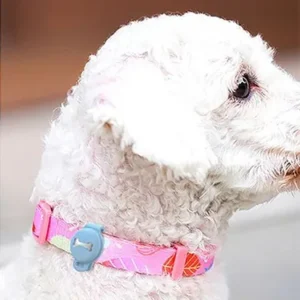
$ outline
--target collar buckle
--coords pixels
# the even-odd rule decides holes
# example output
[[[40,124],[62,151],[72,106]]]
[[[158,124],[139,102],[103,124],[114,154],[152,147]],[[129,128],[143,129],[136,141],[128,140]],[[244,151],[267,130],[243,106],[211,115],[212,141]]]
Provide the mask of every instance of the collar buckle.
[[[50,205],[43,200],[41,200],[38,205],[37,208],[40,211],[41,215],[40,217],[42,221],[41,220],[41,224],[38,237],[33,231],[33,233],[36,239],[39,244],[43,244],[47,241],[47,237],[50,221],[51,216],[52,214],[52,210]]]

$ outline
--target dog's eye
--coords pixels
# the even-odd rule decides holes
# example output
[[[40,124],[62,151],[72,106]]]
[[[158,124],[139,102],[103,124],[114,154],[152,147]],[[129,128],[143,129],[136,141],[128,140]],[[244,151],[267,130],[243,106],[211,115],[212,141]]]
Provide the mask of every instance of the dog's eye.
[[[247,98],[249,96],[250,92],[250,83],[249,79],[247,75],[244,75],[244,76],[240,78],[237,89],[234,91],[233,95],[238,98],[243,99]]]

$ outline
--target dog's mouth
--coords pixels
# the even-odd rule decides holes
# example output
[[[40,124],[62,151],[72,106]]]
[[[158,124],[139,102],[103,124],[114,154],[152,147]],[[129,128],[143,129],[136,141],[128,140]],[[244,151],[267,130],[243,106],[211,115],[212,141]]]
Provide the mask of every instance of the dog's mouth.
[[[293,164],[289,161],[285,161],[281,169],[281,172],[280,172],[285,178],[286,176],[289,177],[293,176],[295,177],[299,176],[300,172],[300,165],[297,165]]]
[[[300,163],[294,164],[293,165],[290,161],[286,161],[283,165],[280,170],[279,175],[281,177],[280,184],[281,184],[283,189],[292,190],[300,190]]]
[[[279,182],[279,187],[280,191],[291,191],[300,190],[300,151],[293,152],[278,148],[272,148],[266,151],[267,155],[273,160],[274,158],[277,162],[277,168],[274,170],[273,175],[275,174],[275,178],[276,186]]]

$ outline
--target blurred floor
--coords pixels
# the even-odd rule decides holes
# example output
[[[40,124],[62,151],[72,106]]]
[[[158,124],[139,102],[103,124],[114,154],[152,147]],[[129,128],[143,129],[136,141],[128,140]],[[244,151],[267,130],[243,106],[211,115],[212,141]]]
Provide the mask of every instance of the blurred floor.
[[[300,242],[299,238],[300,226],[300,210],[298,205],[298,211],[294,218],[274,219],[272,223],[262,222],[258,225],[254,223],[246,229],[242,226],[231,230],[223,254],[224,255],[225,267],[231,294],[230,300],[282,300],[286,299],[293,300],[300,300]],[[300,202],[300,197],[298,194],[298,202]],[[267,208],[272,209],[272,203],[271,205]]]
[[[256,208],[251,211],[239,213],[232,221],[232,226],[224,252],[224,260],[232,295],[230,300],[277,300],[281,299],[298,300],[300,293],[299,279],[300,275],[300,241],[299,237],[300,227],[300,193],[293,195],[284,195],[270,203]],[[59,102],[53,102],[51,104],[20,111],[5,114],[2,118],[1,133],[1,199],[0,240],[1,244],[0,251],[0,266],[16,255],[21,237],[30,227],[33,209],[28,201],[39,166],[40,158],[42,151],[42,138],[49,127],[49,123],[55,114],[54,110]],[[282,64],[300,80],[300,61],[298,55],[297,60],[291,59],[282,60]]]

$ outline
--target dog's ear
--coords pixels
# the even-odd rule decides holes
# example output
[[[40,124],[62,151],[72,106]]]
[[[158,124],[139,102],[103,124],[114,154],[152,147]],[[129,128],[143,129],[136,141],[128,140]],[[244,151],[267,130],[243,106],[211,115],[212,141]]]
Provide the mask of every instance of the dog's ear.
[[[184,99],[184,95],[177,93],[165,80],[162,74],[148,65],[144,65],[140,73],[137,67],[134,72],[126,73],[116,84],[112,84],[110,88],[106,88],[96,107],[91,110],[94,122],[99,125],[97,131],[101,134],[108,130],[112,132],[115,138],[119,139],[121,148],[131,147],[133,152],[159,165],[171,168],[177,175],[203,181],[208,171],[217,161],[207,138],[210,127],[206,116],[200,116],[193,107],[190,99]]]
[[[208,171],[216,161],[216,159],[206,138],[202,128],[195,128],[195,124],[189,120],[184,121],[179,119],[166,119],[161,116],[155,115],[153,119],[145,118],[139,120],[139,125],[134,125],[128,126],[127,133],[127,138],[124,139],[125,144],[129,142],[132,146],[133,152],[158,164],[167,166],[174,170],[175,174],[202,181],[206,176]],[[147,125],[147,123],[152,125]]]

